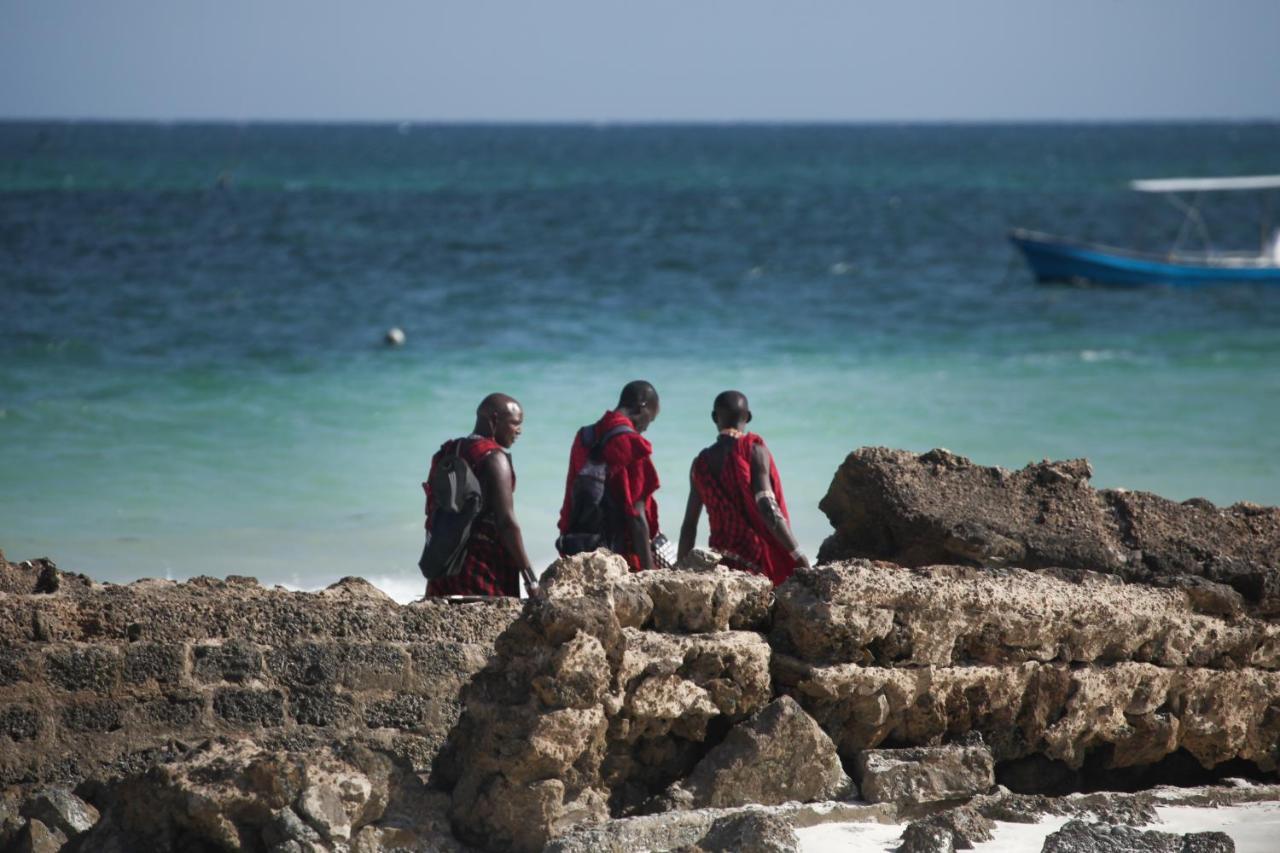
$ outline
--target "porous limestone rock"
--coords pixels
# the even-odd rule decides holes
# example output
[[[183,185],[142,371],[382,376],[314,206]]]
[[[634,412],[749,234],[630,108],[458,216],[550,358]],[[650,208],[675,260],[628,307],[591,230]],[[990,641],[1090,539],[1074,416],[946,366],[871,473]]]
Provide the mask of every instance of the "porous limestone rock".
[[[690,770],[703,751],[713,723],[726,728],[760,709],[773,698],[769,669],[770,647],[758,632],[710,629],[743,621],[754,625],[766,619],[771,590],[761,590],[758,579],[725,570],[629,574],[618,556],[597,552],[558,560],[544,577],[545,597],[528,603],[522,615],[495,644],[497,655],[463,692],[464,710],[441,774],[452,787],[454,825],[466,841],[493,849],[537,850],[573,824],[594,822],[641,806]],[[664,633],[636,626],[659,623],[683,633]]]
[[[1191,833],[1183,835],[1150,830],[1145,831],[1131,827],[1087,822],[1075,818],[1046,838],[1042,847],[1042,853],[1235,853],[1235,844],[1229,836],[1220,832]]]
[[[99,584],[52,568],[2,564],[0,575],[0,786],[62,784],[132,773],[181,755],[188,746],[218,736],[250,734],[259,740],[353,742],[390,749],[410,759],[420,771],[429,772],[460,711],[458,699],[462,684],[485,665],[498,635],[518,616],[520,602],[500,599],[463,605],[436,600],[400,606],[366,582],[349,577],[316,594],[265,588],[250,578],[139,581],[128,585]],[[39,576],[56,576],[59,582],[40,585]]]
[[[792,698],[784,696],[774,701],[737,726],[699,762],[687,777],[672,787],[668,799],[683,808],[728,807],[752,804],[775,805],[787,802],[812,802],[838,799],[849,792],[850,784],[831,740]]]
[[[969,850],[979,843],[991,840],[996,826],[994,820],[986,816],[971,802],[911,822],[903,832],[900,853],[929,853],[934,850]]]
[[[57,829],[48,826],[38,819],[31,818],[19,833],[13,849],[19,853],[60,853],[69,840],[66,834]]]
[[[903,565],[960,564],[1036,569],[1061,567],[1105,572],[1144,582],[1163,576],[1191,575],[1231,586],[1262,613],[1280,613],[1280,509],[1241,503],[1221,510],[1202,498],[1176,503],[1152,494],[1115,489],[1098,492],[1089,485],[1092,469],[1084,459],[1031,464],[1017,472],[976,464],[940,448],[921,454],[883,448],[860,448],[845,458],[820,505],[836,530],[819,551],[820,562],[859,557],[889,560]]]
[[[954,834],[945,827],[933,822],[923,821],[909,823],[902,835],[896,853],[954,853],[956,849]]]
[[[1232,618],[1204,614],[1185,588],[1154,589],[1143,585],[1121,583],[1111,576],[1081,571],[1069,579],[1020,569],[985,570],[956,566],[900,567],[890,563],[854,560],[799,571],[778,590],[771,641],[777,649],[812,663],[865,663],[880,666],[947,666],[959,663],[1016,664],[1028,661],[1081,663],[1135,661],[1175,667],[1280,669],[1280,626],[1239,615]]]
[[[612,603],[611,595],[616,587],[626,582],[631,574],[628,564],[624,558],[605,549],[599,549],[592,552],[563,557],[553,562],[541,575],[539,585],[545,596],[570,599],[591,596],[605,596]]]
[[[866,667],[850,664],[814,666],[775,653],[774,674],[780,688],[793,695],[832,737],[846,761],[888,739],[901,744],[931,745],[956,732],[980,732],[998,762],[1038,752],[1077,768],[1092,750],[1106,748],[1112,768],[1149,764],[1183,748],[1207,768],[1237,757],[1269,770],[1275,767],[1280,736],[1280,673],[1253,669],[1231,671],[1159,667],[1148,664],[1120,663],[1104,668],[1031,663],[1017,665],[901,668]]]
[[[981,743],[972,745],[952,744],[947,746],[865,750],[858,755],[856,763],[856,776],[863,798],[869,802],[892,802],[903,807],[923,803],[968,798],[988,792],[995,783],[993,760],[989,749]]]
[[[78,797],[65,787],[52,787],[38,790],[31,795],[23,805],[21,812],[23,816],[41,821],[46,827],[62,833],[68,838],[73,838],[91,829],[97,822],[100,816],[97,809]]]
[[[718,823],[722,829],[745,826],[780,825],[775,819],[794,829],[845,822],[895,823],[898,817],[894,808],[886,804],[869,805],[842,801],[810,804],[791,803],[772,807],[754,805],[736,808],[675,811],[618,819],[595,825],[579,825],[552,841],[546,848],[546,853],[630,853],[634,851],[693,851],[708,843],[718,843],[715,838],[707,838]],[[757,823],[753,815],[765,819]]]
[[[773,588],[767,578],[719,566],[696,563],[689,568],[632,573],[622,557],[603,550],[558,559],[542,576],[541,587],[550,598],[603,597],[614,611],[622,626],[678,633],[706,633],[730,630],[758,630],[767,626],[773,599]]]
[[[653,602],[653,611],[645,626],[657,631],[683,633],[703,633],[733,630],[757,630],[767,627],[773,599],[773,585],[766,577],[722,567],[699,571],[666,570],[640,573],[632,576],[630,583],[643,589]]]
[[[422,796],[422,784],[408,767],[384,754],[356,746],[272,752],[244,739],[216,741],[186,754],[181,761],[152,767],[148,772],[121,780],[108,790],[109,806],[98,823],[83,836],[82,849],[108,848],[170,850],[203,849],[201,845],[229,849],[255,849],[294,844],[304,849],[331,850],[344,845],[367,826],[376,827],[395,802],[408,798],[418,803]],[[446,848],[454,842],[446,834],[440,838]]]
[[[694,548],[676,562],[675,568],[680,570],[701,571],[713,570],[722,563],[722,555],[714,550],[698,548]]]
[[[792,826],[784,817],[763,811],[749,811],[720,818],[714,822],[704,837],[695,845],[689,849],[689,853],[798,853],[799,841]]]

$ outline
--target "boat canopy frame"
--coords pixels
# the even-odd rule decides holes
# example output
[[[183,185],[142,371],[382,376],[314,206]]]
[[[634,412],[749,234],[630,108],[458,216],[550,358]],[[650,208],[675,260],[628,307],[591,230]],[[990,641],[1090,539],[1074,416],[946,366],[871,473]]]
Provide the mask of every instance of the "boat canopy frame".
[[[1139,192],[1160,194],[1184,215],[1174,242],[1169,251],[1170,258],[1178,253],[1190,227],[1195,226],[1207,253],[1214,252],[1206,223],[1198,208],[1200,194],[1207,192],[1246,191],[1264,191],[1264,210],[1260,223],[1260,252],[1266,253],[1271,230],[1272,194],[1268,190],[1280,190],[1280,175],[1256,175],[1212,178],[1174,178],[1133,180],[1129,185],[1131,189]],[[1190,202],[1181,198],[1184,193],[1191,193]]]

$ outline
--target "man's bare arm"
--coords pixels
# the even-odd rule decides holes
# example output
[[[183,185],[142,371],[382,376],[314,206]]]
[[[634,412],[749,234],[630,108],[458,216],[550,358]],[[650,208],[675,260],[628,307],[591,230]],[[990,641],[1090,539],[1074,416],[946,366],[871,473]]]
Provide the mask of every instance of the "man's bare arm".
[[[703,505],[699,494],[694,484],[692,470],[690,474],[689,494],[685,514],[680,533],[678,551],[678,559],[681,559],[691,552],[695,546],[698,525]]]
[[[492,510],[500,543],[519,564],[527,592],[532,596],[536,588],[536,581],[523,542],[522,532],[514,514],[511,464],[504,452],[493,452],[484,459],[481,466],[481,485],[486,505]]]
[[[645,501],[641,500],[634,503],[632,507],[633,512],[629,519],[633,548],[640,561],[641,569],[647,571],[655,568],[650,538],[650,530],[645,513]]]
[[[808,560],[799,552],[799,545],[789,525],[773,492],[769,474],[772,460],[769,452],[765,446],[757,444],[752,448],[751,463],[752,490],[755,497],[755,503],[767,527],[778,543],[793,555],[800,565],[809,566]]]

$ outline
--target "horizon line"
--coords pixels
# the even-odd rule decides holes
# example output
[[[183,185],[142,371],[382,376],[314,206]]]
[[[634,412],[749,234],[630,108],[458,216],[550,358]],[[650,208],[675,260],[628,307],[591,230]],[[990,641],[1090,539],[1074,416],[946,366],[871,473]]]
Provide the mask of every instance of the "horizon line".
[[[379,126],[559,126],[590,127],[630,126],[803,126],[1000,125],[1056,125],[1073,124],[1096,125],[1155,124],[1280,124],[1280,114],[1269,116],[1161,117],[1051,117],[1025,118],[1003,117],[968,118],[724,118],[718,119],[648,118],[358,118],[208,117],[0,116],[0,124],[33,124],[40,123],[73,124],[243,125],[356,125]]]

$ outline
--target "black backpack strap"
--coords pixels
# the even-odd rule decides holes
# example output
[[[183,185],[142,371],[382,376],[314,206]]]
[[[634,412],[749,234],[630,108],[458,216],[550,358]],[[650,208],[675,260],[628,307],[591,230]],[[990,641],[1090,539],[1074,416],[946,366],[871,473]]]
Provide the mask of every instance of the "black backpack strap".
[[[636,433],[633,427],[624,424],[618,425],[608,430],[597,439],[589,445],[589,458],[598,459],[602,458],[603,451],[608,442],[617,436],[626,433]],[[594,427],[584,428],[589,429],[594,433]]]
[[[579,432],[579,439],[584,447],[591,449],[594,444],[594,435],[595,429],[594,425],[588,425],[581,428]]]
[[[606,444],[613,438],[620,434],[636,432],[634,428],[628,425],[622,424],[612,428],[602,435],[599,441],[599,446],[603,447]]]

